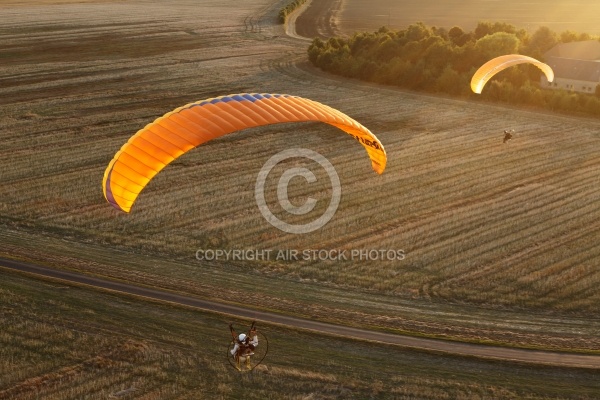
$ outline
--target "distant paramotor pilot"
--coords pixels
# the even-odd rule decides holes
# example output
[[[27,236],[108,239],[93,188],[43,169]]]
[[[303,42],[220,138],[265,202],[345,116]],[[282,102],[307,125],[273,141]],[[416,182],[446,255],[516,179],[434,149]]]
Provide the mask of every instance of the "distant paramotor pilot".
[[[510,130],[504,130],[504,136],[503,143],[507,143],[508,141],[512,139],[513,135],[512,134],[514,133],[514,129]]]

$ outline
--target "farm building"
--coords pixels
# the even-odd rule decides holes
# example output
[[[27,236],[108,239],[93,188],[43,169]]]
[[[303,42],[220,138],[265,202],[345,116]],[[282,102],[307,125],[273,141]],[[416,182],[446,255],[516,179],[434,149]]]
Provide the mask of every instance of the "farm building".
[[[593,94],[600,83],[600,42],[596,40],[583,41],[559,44],[544,54],[545,62],[554,70],[555,78],[553,82],[548,82],[545,76],[542,76],[541,81],[542,87],[557,89],[562,89]]]

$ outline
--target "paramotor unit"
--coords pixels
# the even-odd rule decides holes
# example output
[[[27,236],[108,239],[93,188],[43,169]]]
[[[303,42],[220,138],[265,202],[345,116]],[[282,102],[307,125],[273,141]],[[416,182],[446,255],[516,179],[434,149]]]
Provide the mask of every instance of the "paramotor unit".
[[[264,334],[256,329],[255,325],[255,321],[253,321],[249,330],[245,333],[237,334],[232,324],[229,324],[230,331],[232,337],[227,349],[227,358],[230,365],[238,371],[243,372],[250,372],[260,365],[265,358],[268,352],[268,339]]]

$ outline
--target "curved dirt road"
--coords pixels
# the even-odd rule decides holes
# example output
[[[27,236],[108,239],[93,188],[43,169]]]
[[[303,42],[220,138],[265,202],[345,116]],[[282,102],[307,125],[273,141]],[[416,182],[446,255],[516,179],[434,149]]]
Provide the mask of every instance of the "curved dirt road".
[[[298,8],[288,15],[285,25],[285,31],[287,35],[295,39],[308,41],[309,39],[308,37],[302,36],[297,32],[297,20],[306,10],[311,4],[313,0],[308,0]]]
[[[254,319],[268,323],[278,324],[305,330],[363,340],[395,345],[422,350],[505,361],[519,362],[567,367],[600,369],[600,356],[498,347],[406,336],[336,325],[268,312],[248,309],[234,305],[215,302],[169,292],[68,272],[8,259],[0,259],[0,268],[9,269],[63,281],[74,284],[82,284],[97,288],[196,308],[211,312],[221,313],[243,318]]]
[[[295,34],[293,37],[309,38],[311,41],[313,37],[327,38],[342,35],[338,28],[338,16],[343,7],[342,0],[313,1],[309,0],[291,15],[296,15],[292,21],[290,18],[290,25],[294,24],[293,31]]]

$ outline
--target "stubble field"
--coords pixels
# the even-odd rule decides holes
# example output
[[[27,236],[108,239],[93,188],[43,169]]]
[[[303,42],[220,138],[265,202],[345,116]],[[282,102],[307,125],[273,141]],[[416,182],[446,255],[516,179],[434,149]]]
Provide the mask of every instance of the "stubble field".
[[[0,398],[9,400],[46,399],[58,400],[79,399],[335,399],[361,398],[382,399],[446,398],[459,399],[492,398],[563,399],[597,399],[600,388],[595,371],[550,367],[531,368],[531,366],[433,354],[309,333],[259,323],[258,328],[269,339],[269,351],[263,363],[251,373],[241,374],[229,366],[225,357],[229,336],[227,323],[232,321],[238,330],[250,322],[183,308],[50,281],[41,281],[10,272],[3,273],[0,294]]]
[[[593,352],[598,349],[599,228],[600,122],[425,96],[337,79],[314,71],[305,61],[306,43],[284,37],[283,28],[272,25],[282,2],[247,0],[228,7],[219,2],[205,2],[202,8],[183,0],[169,5],[148,1],[0,8],[6,22],[0,29],[3,46],[0,50],[0,223],[2,227],[0,254],[232,302],[252,294],[252,306],[343,323],[464,340]],[[313,99],[337,108],[369,127],[385,145],[390,160],[385,174],[376,177],[361,146],[333,127],[316,124],[281,125],[249,130],[210,143],[181,157],[156,177],[140,196],[130,215],[119,214],[102,199],[101,176],[113,155],[134,132],[164,113],[191,101],[238,92],[288,93]],[[254,186],[259,169],[273,154],[291,147],[307,147],[320,153],[332,162],[342,182],[343,198],[333,220],[317,233],[300,236],[281,233],[263,219],[254,201]],[[402,249],[406,258],[393,261],[290,261],[198,262],[195,251],[205,249]],[[308,196],[326,200],[330,189],[322,179],[315,185],[292,184],[292,200],[302,203]],[[516,129],[515,140],[502,145],[502,129]],[[314,212],[318,214],[327,204],[321,201]]]
[[[541,26],[546,26],[559,33],[567,30],[595,35],[600,35],[597,16],[600,12],[600,4],[585,0],[555,1],[534,0],[525,2],[513,0],[494,1],[468,0],[464,1],[448,0],[441,2],[433,0],[341,0],[339,11],[334,18],[340,33],[351,35],[356,31],[373,31],[384,25],[398,30],[419,21],[431,26],[443,27],[449,29],[456,25],[467,31],[473,30],[479,21],[506,22],[529,31],[534,31]]]

